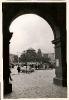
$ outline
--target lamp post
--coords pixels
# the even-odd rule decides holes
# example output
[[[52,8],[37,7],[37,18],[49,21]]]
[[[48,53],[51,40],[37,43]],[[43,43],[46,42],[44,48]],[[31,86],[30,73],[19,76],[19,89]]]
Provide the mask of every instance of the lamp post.
[[[26,66],[26,74],[27,72],[27,66],[26,55],[26,51],[24,51],[24,58]]]
[[[26,51],[24,51],[24,58],[26,64]]]
[[[17,52],[18,58],[18,67],[19,65],[19,56],[20,52]]]

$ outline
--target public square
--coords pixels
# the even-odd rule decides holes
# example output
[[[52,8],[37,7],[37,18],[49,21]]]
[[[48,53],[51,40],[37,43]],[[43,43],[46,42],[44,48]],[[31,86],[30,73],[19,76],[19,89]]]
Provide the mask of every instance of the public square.
[[[67,89],[66,87],[58,86],[54,84],[53,83],[53,79],[55,76],[55,69],[38,70],[33,71],[35,72],[29,73],[22,73],[22,72],[19,74],[18,74],[16,65],[15,67],[11,69],[12,73],[12,77],[13,81],[9,81],[12,83],[12,92],[9,94],[7,94],[3,97],[6,99],[13,99],[28,98],[67,98]]]

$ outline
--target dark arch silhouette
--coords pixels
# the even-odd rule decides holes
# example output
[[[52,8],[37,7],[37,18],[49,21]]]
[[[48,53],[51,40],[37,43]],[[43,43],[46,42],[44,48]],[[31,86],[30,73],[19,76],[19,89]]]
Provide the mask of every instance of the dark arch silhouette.
[[[45,19],[48,22],[52,29],[54,34],[54,41],[53,39],[52,43],[55,44],[55,54],[56,64],[56,68],[55,70],[56,76],[53,80],[53,83],[58,85],[67,86],[67,69],[66,62],[67,64],[66,53],[66,3],[37,3],[39,2],[35,3],[27,3],[23,2],[25,3],[4,3],[2,4],[3,18],[3,72],[4,88],[4,93],[8,93],[12,91],[12,86],[9,82],[9,46],[10,42],[9,42],[11,38],[13,33],[10,33],[9,31],[9,27],[12,21],[17,17],[23,14],[36,14],[41,17]],[[6,89],[9,87],[9,90]]]

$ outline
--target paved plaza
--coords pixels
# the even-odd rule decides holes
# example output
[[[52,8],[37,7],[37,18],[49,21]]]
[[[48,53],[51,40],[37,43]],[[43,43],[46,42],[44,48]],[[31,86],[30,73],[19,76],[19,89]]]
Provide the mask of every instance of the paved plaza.
[[[14,68],[10,71],[12,71],[12,75],[13,81],[11,81],[12,85],[12,93],[5,95],[4,99],[5,98],[13,99],[28,98],[67,98],[67,88],[65,87],[58,86],[53,84],[53,79],[55,76],[55,69],[40,70],[36,70],[33,72],[29,74],[30,73],[25,74],[27,73],[21,73],[18,75],[17,71],[17,67]]]

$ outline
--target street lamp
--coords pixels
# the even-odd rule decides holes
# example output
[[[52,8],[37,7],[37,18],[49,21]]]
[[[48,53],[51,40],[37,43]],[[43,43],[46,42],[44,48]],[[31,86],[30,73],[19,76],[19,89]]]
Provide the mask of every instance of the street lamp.
[[[24,51],[24,58],[26,64],[26,51]]]
[[[18,58],[18,67],[19,65],[19,56],[20,52],[17,52]]]

